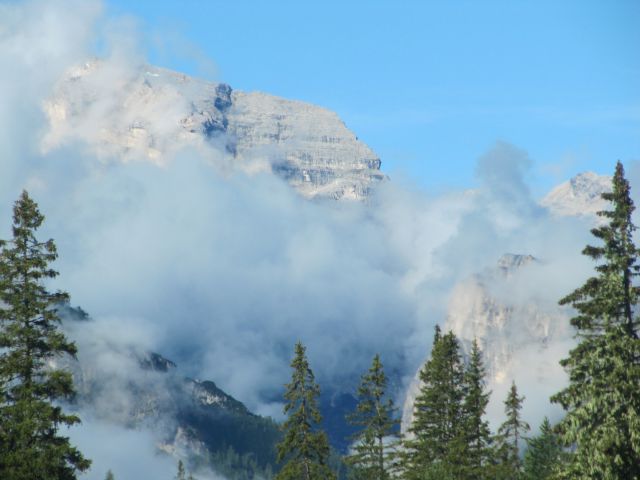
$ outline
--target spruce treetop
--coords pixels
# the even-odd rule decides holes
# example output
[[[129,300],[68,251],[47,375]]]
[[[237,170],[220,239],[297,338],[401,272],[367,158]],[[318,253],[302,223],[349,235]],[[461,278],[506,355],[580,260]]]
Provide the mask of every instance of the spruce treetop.
[[[306,349],[299,341],[295,347],[294,357],[291,363],[292,373],[291,383],[286,384],[284,413],[288,416],[283,424],[284,438],[278,445],[278,461],[285,463],[276,477],[277,480],[328,480],[336,478],[327,465],[330,450],[328,440],[325,433],[320,429],[321,416],[317,403],[320,391],[306,356]]]
[[[421,478],[426,468],[442,467],[456,477],[461,466],[459,462],[453,461],[460,455],[464,440],[463,436],[464,414],[463,404],[465,391],[464,382],[464,366],[461,359],[458,340],[452,332],[442,335],[440,328],[436,325],[430,359],[426,361],[419,373],[421,386],[414,403],[414,416],[409,431],[414,437],[403,440],[402,466],[403,474],[406,478]]]
[[[582,253],[600,263],[595,268],[597,275],[588,279],[585,284],[560,300],[561,305],[570,304],[579,312],[570,322],[576,327],[579,336],[587,336],[600,333],[609,325],[616,324],[623,325],[628,334],[637,339],[638,319],[633,317],[633,305],[637,304],[640,292],[640,287],[633,285],[633,280],[640,274],[640,267],[637,263],[639,251],[634,244],[633,235],[636,228],[632,221],[632,213],[636,209],[630,195],[630,186],[624,175],[623,165],[618,161],[612,183],[612,191],[603,193],[602,198],[612,203],[612,209],[598,212],[599,216],[608,219],[608,223],[592,229],[592,234],[603,243],[599,246],[586,245]]]
[[[386,394],[387,382],[380,356],[376,354],[367,373],[363,375],[357,392],[358,402],[355,412],[347,417],[348,422],[360,428],[353,438],[354,442],[353,451],[345,460],[352,466],[354,478],[372,480],[386,480],[391,478],[391,459],[393,447],[385,444],[385,438],[395,435],[395,428],[399,422],[394,417],[395,408],[392,399],[385,399]]]

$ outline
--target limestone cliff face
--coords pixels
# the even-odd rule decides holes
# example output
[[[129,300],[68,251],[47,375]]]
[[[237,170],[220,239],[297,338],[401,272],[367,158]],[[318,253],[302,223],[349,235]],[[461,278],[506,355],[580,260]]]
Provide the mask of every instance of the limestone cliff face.
[[[468,356],[473,340],[477,339],[483,355],[489,389],[498,384],[511,381],[514,376],[513,358],[524,350],[534,350],[542,355],[549,343],[571,339],[567,311],[555,305],[544,305],[532,299],[523,300],[517,298],[509,299],[509,286],[539,261],[530,255],[507,254],[499,259],[495,267],[466,279],[455,286],[449,300],[447,314],[443,326],[443,331],[453,331],[460,341],[463,355]],[[406,431],[413,419],[413,404],[420,387],[417,373],[407,394],[403,410],[402,428]],[[537,376],[544,376],[545,365],[539,363],[530,365],[531,370],[540,369]]]
[[[494,268],[474,275],[456,285],[450,295],[446,317],[442,325],[444,331],[453,331],[461,342],[463,354],[468,354],[474,339],[478,340],[487,372],[487,382],[490,390],[503,382],[510,382],[514,374],[514,359],[526,351],[530,358],[536,359],[526,366],[534,378],[544,382],[551,365],[556,369],[558,358],[548,358],[554,346],[571,342],[573,333],[569,325],[569,310],[532,297],[525,299],[508,295],[512,286],[522,279],[528,270],[539,265],[540,260],[526,254],[505,254],[497,262]],[[601,176],[588,172],[579,175],[553,189],[540,203],[555,216],[575,216],[588,217],[595,223],[599,219],[594,213],[609,206],[599,195],[611,189],[611,177]],[[402,427],[405,432],[413,419],[413,405],[420,386],[417,372],[407,392],[403,409]]]
[[[43,149],[47,150],[69,142],[82,141],[97,156],[126,162],[143,159],[159,164],[167,163],[178,150],[193,147],[210,156],[224,168],[257,171],[270,170],[284,179],[306,198],[318,197],[360,199],[368,195],[372,187],[385,177],[380,171],[380,160],[369,147],[357,139],[334,112],[308,103],[289,100],[258,92],[240,92],[223,83],[211,83],[159,68],[143,67],[115,71],[108,65],[95,60],[73,70],[60,82],[54,95],[45,105],[50,127],[43,141]]]

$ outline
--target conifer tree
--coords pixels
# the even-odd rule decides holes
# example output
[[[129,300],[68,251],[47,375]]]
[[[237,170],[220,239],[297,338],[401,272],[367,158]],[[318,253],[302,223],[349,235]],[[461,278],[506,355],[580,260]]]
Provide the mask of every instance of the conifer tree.
[[[12,239],[3,243],[0,252],[0,470],[3,480],[23,480],[44,479],[67,480],[76,479],[76,472],[88,469],[90,462],[63,436],[58,433],[59,427],[74,425],[80,421],[77,416],[64,413],[61,405],[55,401],[71,397],[74,393],[72,378],[69,372],[54,367],[52,361],[64,354],[76,356],[75,344],[68,341],[59,329],[60,320],[55,307],[68,298],[64,292],[49,293],[43,282],[57,276],[57,272],[48,265],[58,257],[53,239],[42,243],[34,236],[44,219],[35,203],[24,190],[14,205]]]
[[[299,341],[295,347],[295,355],[291,364],[292,374],[291,382],[286,385],[284,413],[289,417],[283,424],[284,438],[278,445],[278,462],[285,462],[282,470],[276,475],[276,480],[330,480],[336,478],[327,465],[330,452],[327,436],[320,428],[321,417],[317,404],[320,391],[306,357],[306,349]]]
[[[414,419],[408,431],[414,436],[403,441],[403,457],[401,463],[404,479],[422,479],[431,472],[439,478],[447,477],[459,478],[462,467],[460,461],[464,443],[463,428],[464,370],[459,351],[458,341],[452,332],[442,335],[439,327],[436,326],[431,357],[424,365],[419,374],[421,387],[414,404]]]
[[[524,474],[523,476],[525,480],[544,480],[552,478],[553,471],[559,464],[562,458],[563,452],[556,434],[555,434],[547,417],[545,417],[540,427],[540,435],[526,440],[527,445],[527,449],[524,456]]]
[[[558,426],[562,443],[574,451],[562,465],[560,478],[640,479],[640,343],[638,332],[640,323],[636,313],[640,290],[633,282],[639,273],[638,256],[639,252],[633,241],[633,235],[636,228],[632,221],[634,206],[622,164],[618,161],[612,183],[612,190],[601,197],[611,203],[611,209],[597,213],[608,222],[591,230],[601,246],[586,246],[582,253],[597,262],[596,274],[573,292],[560,300],[560,304],[571,304],[578,312],[570,321],[575,328],[578,344],[561,363],[569,375],[569,385],[551,398],[568,412]]]
[[[178,480],[187,480],[186,477],[186,472],[183,461],[179,459],[177,467],[177,471],[175,479]]]
[[[464,467],[464,472],[461,478],[465,478],[479,480],[490,477],[488,467],[491,456],[491,434],[488,422],[484,417],[489,400],[490,393],[485,391],[485,371],[482,361],[482,356],[477,340],[474,340],[467,368],[464,377],[465,396],[463,405],[464,417],[463,432],[465,436],[464,445],[464,453],[460,459]]]
[[[390,476],[390,447],[385,444],[385,438],[395,435],[395,429],[399,422],[394,417],[395,408],[391,398],[385,400],[387,384],[387,379],[379,355],[376,354],[368,373],[363,376],[358,391],[358,404],[354,413],[347,418],[352,425],[360,427],[360,431],[354,436],[355,444],[353,448],[353,453],[346,458],[347,463],[353,467],[352,476],[358,479],[377,480],[389,480]]]
[[[507,397],[504,402],[505,406],[505,413],[507,418],[498,430],[497,443],[497,457],[499,464],[497,469],[496,478],[503,478],[513,480],[521,477],[522,467],[522,463],[520,459],[520,446],[521,448],[524,433],[530,430],[530,426],[522,420],[520,412],[524,398],[518,395],[516,384],[513,381]]]
[[[115,480],[115,478],[111,470],[108,470],[105,477],[105,480]]]

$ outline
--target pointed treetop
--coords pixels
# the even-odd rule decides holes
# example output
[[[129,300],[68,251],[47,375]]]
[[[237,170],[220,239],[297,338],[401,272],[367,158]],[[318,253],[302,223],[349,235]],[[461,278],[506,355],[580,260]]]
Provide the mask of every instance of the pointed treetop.
[[[44,220],[44,215],[41,214],[35,201],[33,201],[26,190],[23,190],[20,196],[14,205],[13,220],[14,228],[17,228],[21,227],[31,229],[38,229]]]

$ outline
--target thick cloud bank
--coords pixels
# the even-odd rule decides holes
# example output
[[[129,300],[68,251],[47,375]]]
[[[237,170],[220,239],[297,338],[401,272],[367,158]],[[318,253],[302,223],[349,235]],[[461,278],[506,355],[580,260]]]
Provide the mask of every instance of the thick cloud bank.
[[[588,239],[588,220],[554,219],[532,199],[526,183],[531,161],[524,151],[500,142],[478,159],[476,190],[433,196],[389,181],[366,204],[343,202],[310,202],[302,199],[286,183],[269,173],[246,174],[244,169],[234,170],[228,153],[213,146],[172,151],[161,165],[138,158],[96,158],[88,143],[101,124],[100,109],[74,140],[57,145],[45,145],[49,128],[42,108],[62,74],[95,54],[91,47],[100,43],[109,73],[124,76],[142,60],[135,50],[135,37],[118,22],[104,20],[98,2],[36,2],[0,4],[0,186],[0,237],[8,237],[11,204],[23,187],[28,189],[48,218],[42,235],[54,237],[59,247],[59,278],[54,286],[70,292],[73,304],[80,305],[104,324],[112,319],[114,327],[107,332],[118,340],[157,350],[176,361],[186,374],[209,379],[259,413],[280,416],[280,392],[289,375],[288,363],[296,340],[305,342],[317,378],[327,389],[349,389],[377,351],[396,380],[398,397],[428,351],[435,322],[443,323],[452,286],[474,273],[494,265],[505,252],[527,253],[545,261],[503,295],[554,305],[558,298],[582,282],[592,267],[578,254]],[[109,460],[124,466],[129,465],[122,455],[136,446],[149,445],[142,433],[125,434],[90,420],[74,438],[109,437],[114,443],[88,442],[87,454],[96,459],[96,469],[88,478],[101,478]],[[516,361],[517,381],[533,406],[531,416],[536,423],[546,411],[548,395],[563,378],[540,390],[543,381],[524,367],[540,358],[534,349]],[[109,88],[119,88],[116,80],[95,87],[101,98],[109,99]],[[546,360],[566,354],[564,342],[548,350]],[[122,478],[139,478],[132,463]],[[149,462],[155,462],[151,446],[143,452]],[[159,471],[152,478],[170,478]]]

